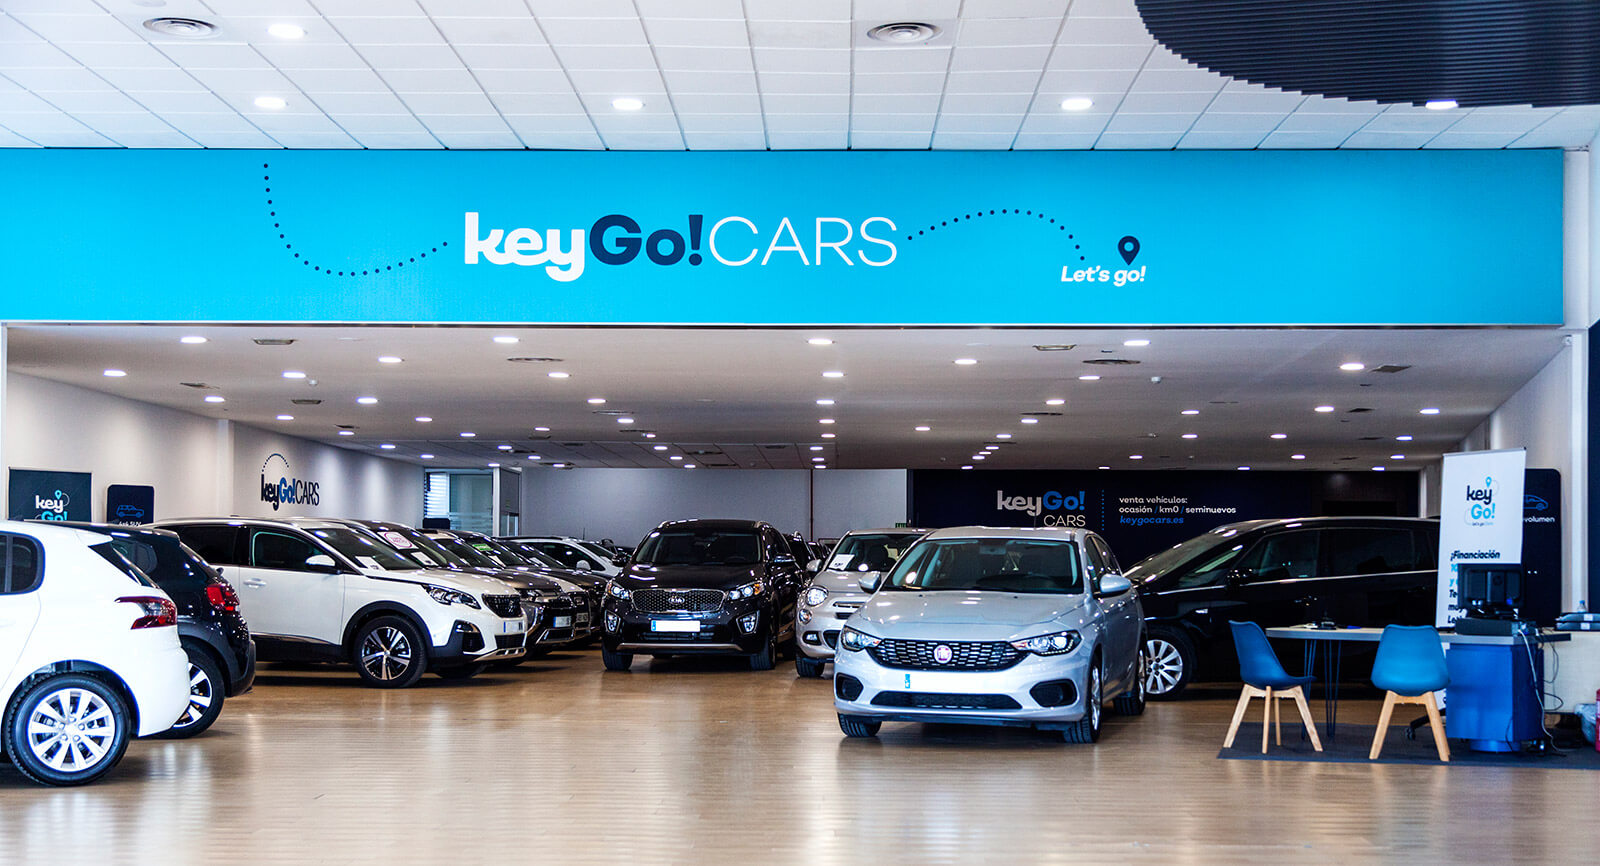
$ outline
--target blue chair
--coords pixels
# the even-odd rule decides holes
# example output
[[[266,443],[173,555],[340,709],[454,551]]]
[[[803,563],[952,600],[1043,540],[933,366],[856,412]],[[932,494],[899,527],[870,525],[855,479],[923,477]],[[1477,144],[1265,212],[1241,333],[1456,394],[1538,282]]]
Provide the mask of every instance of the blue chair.
[[[1382,633],[1371,676],[1372,684],[1387,691],[1368,759],[1378,759],[1389,725],[1395,704],[1421,704],[1425,709],[1440,761],[1449,762],[1449,749],[1435,693],[1450,684],[1442,641],[1433,627],[1388,625]]]
[[[1277,744],[1281,746],[1281,713],[1278,709],[1277,699],[1294,699],[1315,750],[1323,750],[1304,695],[1303,686],[1315,680],[1312,676],[1290,676],[1282,666],[1260,625],[1253,622],[1230,621],[1244,686],[1225,740],[1224,748],[1231,747],[1252,697],[1264,697],[1262,752],[1267,752],[1269,727],[1276,728]]]

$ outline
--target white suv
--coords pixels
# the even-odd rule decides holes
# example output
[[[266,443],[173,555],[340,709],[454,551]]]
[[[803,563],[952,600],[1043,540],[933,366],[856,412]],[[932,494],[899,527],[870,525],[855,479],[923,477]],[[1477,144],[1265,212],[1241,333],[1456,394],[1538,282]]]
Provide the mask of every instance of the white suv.
[[[176,634],[177,611],[170,598],[112,548],[107,537],[62,527],[0,520],[0,694],[3,698],[3,749],[12,764],[29,779],[50,785],[78,785],[100,778],[120,761],[131,737],[163,733],[189,708],[189,663]]]
[[[595,543],[571,537],[549,536],[516,536],[508,539],[529,544],[557,561],[563,566],[572,570],[593,572],[606,577],[613,577],[621,573],[622,568],[616,561],[616,555]]]
[[[176,532],[186,544],[219,569],[237,589],[261,660],[352,662],[366,685],[385,688],[410,687],[428,670],[447,678],[464,678],[480,672],[488,663],[523,656],[526,621],[518,591],[502,581],[450,571],[425,569],[377,537],[336,520],[309,518],[207,518],[164,521],[155,525]]]

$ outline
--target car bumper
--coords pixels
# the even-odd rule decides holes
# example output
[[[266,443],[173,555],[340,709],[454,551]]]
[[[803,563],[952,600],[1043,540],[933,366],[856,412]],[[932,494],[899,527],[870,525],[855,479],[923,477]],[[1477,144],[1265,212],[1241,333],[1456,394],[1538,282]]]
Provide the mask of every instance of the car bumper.
[[[1087,708],[1083,698],[1089,663],[1089,655],[1082,647],[1066,655],[1045,657],[1029,654],[1010,668],[994,671],[958,671],[908,670],[880,665],[865,651],[840,651],[835,658],[835,707],[839,714],[882,720],[1030,726],[1045,728],[1064,726],[1082,718]]]
[[[471,619],[457,619],[446,642],[431,647],[429,655],[430,666],[441,667],[518,658],[524,656],[527,624],[524,618],[507,619],[483,617]]]
[[[795,630],[797,650],[807,658],[828,660],[834,657],[839,635],[846,620],[864,605],[870,596],[864,593],[858,594],[830,594],[821,604],[814,607],[806,607],[802,601],[796,605]],[[809,621],[802,621],[807,612],[811,615]]]
[[[256,671],[256,650],[255,641],[247,640],[243,658],[237,661],[238,671],[229,670],[230,682],[228,686],[227,697],[233,697],[244,694],[252,690]]]
[[[174,635],[160,635],[161,629],[149,629],[152,638],[145,649],[138,654],[138,663],[119,666],[115,670],[131,694],[138,717],[137,736],[144,737],[167,731],[188,708],[190,697],[189,666],[188,656]]]
[[[643,654],[752,654],[762,651],[768,642],[772,624],[770,611],[757,606],[738,606],[694,615],[669,613],[651,614],[628,609],[608,608],[602,616],[604,623],[604,645],[610,651]]]
[[[561,608],[547,607],[538,623],[533,625],[529,633],[528,646],[551,647],[567,645],[590,638],[597,626],[593,610],[587,605],[577,608]]]

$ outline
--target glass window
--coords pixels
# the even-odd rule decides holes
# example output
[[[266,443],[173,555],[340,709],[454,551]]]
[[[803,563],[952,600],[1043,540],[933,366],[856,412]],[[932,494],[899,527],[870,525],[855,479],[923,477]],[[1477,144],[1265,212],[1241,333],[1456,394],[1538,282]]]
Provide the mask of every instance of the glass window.
[[[1312,577],[1316,572],[1319,533],[1312,531],[1297,531],[1270,536],[1259,543],[1245,559],[1244,569],[1250,582],[1272,581]]]
[[[1090,535],[1089,539],[1094,548],[1098,552],[1103,563],[1110,572],[1119,574],[1123,573],[1121,567],[1114,554],[1107,543],[1101,537]]]
[[[255,567],[294,571],[305,571],[308,558],[325,553],[302,537],[264,530],[254,531],[251,541],[251,562]]]
[[[762,537],[747,529],[728,530],[703,528],[656,531],[648,535],[635,558],[636,563],[650,565],[725,565],[750,564],[761,561]],[[774,544],[775,533],[768,533],[765,540],[769,545]]]
[[[407,571],[418,570],[420,566],[374,535],[347,528],[322,528],[308,530],[310,534],[363,567],[391,571]]]
[[[840,541],[836,549],[829,558],[827,568],[839,571],[883,572],[889,570],[911,544],[921,537],[921,533],[866,533],[862,534],[850,534]]]
[[[166,527],[178,533],[186,545],[207,562],[213,565],[228,565],[243,564],[237,555],[237,538],[241,527],[226,525],[184,525]]]
[[[42,575],[42,563],[39,549],[33,540],[24,536],[0,536],[0,589],[11,594],[30,592],[39,586]]]
[[[135,535],[110,532],[109,544],[161,588],[170,593],[201,592],[207,584],[213,582],[215,573],[195,552],[187,548],[180,540],[162,535]]]
[[[1204,556],[1198,559],[1192,568],[1178,577],[1175,586],[1180,589],[1196,588],[1214,585],[1220,582],[1226,574],[1228,564],[1235,560],[1242,549],[1243,544],[1234,544],[1219,547],[1205,552]]]
[[[921,542],[896,564],[885,584],[891,588],[905,590],[980,590],[1020,593],[1076,593],[1085,591],[1076,546],[1072,542],[1023,539],[943,539]]]
[[[1323,531],[1322,548],[1326,563],[1324,573],[1331,576],[1378,574],[1412,570],[1418,567],[1412,530],[1401,528],[1332,528]]]
[[[553,558],[565,568],[576,568],[577,563],[582,559],[586,558],[582,552],[559,542],[539,542],[538,546],[545,553]]]
[[[89,548],[134,582],[147,587],[156,588],[156,583],[117,547],[109,542],[102,542]]]

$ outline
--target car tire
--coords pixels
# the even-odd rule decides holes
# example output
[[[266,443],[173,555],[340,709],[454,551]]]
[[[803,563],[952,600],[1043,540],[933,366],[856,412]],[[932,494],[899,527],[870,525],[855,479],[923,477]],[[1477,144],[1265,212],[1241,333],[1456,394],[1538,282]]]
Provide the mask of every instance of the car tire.
[[[849,738],[870,738],[878,735],[882,722],[862,717],[839,714],[838,718],[841,731]]]
[[[225,697],[224,676],[215,661],[203,650],[185,646],[188,662],[190,689],[190,701],[183,714],[172,727],[155,737],[166,739],[182,739],[195,736],[207,730],[220,715]]]
[[[601,654],[605,669],[609,671],[626,671],[630,669],[634,659],[634,654],[612,650],[602,645]]]
[[[776,636],[769,632],[766,637],[762,650],[749,656],[749,666],[752,671],[769,671],[775,669],[777,657],[777,643]]]
[[[1182,692],[1190,680],[1196,664],[1196,654],[1192,642],[1181,632],[1166,628],[1153,628],[1147,635],[1144,642],[1148,663],[1146,676],[1145,693],[1149,700],[1173,700]]]
[[[420,631],[409,619],[391,615],[375,618],[358,629],[352,642],[351,657],[365,685],[377,688],[395,689],[413,686],[419,681],[427,667],[426,648]]]
[[[803,678],[819,678],[823,676],[826,659],[813,659],[802,654],[795,655],[795,664],[797,676]]]
[[[44,678],[27,687],[11,704],[4,718],[5,749],[18,771],[34,782],[57,787],[87,784],[107,774],[121,759],[133,734],[131,717],[124,700],[108,683],[89,675],[68,673]],[[34,730],[34,725],[51,726],[60,718],[77,729],[55,733]]]
[[[1132,687],[1115,698],[1114,705],[1119,714],[1129,716],[1143,715],[1146,705],[1146,680],[1148,668],[1148,652],[1141,640],[1136,672],[1133,678],[1134,682]]]
[[[436,675],[445,680],[460,681],[473,678],[487,669],[489,663],[475,663],[471,664],[454,666],[437,669],[433,671]]]
[[[1100,735],[1103,712],[1103,682],[1100,659],[1098,655],[1090,665],[1088,681],[1084,691],[1086,698],[1084,717],[1060,732],[1062,739],[1069,743],[1090,744],[1097,742]]]

